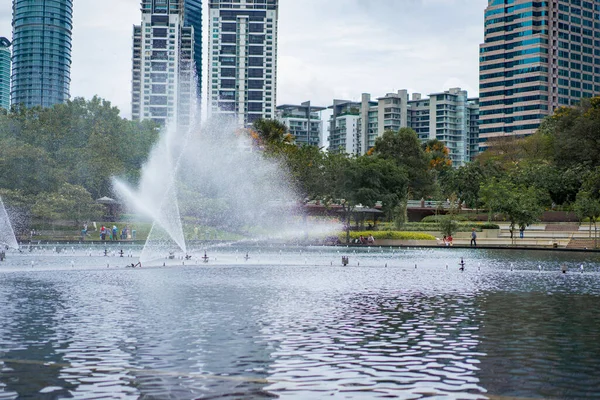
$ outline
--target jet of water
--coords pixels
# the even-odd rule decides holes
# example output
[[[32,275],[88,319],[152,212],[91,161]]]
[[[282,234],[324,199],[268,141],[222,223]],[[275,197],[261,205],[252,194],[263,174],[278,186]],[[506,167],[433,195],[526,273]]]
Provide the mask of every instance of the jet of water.
[[[0,197],[0,244],[7,246],[14,249],[18,249],[19,247],[18,243],[7,212],[3,202]]]

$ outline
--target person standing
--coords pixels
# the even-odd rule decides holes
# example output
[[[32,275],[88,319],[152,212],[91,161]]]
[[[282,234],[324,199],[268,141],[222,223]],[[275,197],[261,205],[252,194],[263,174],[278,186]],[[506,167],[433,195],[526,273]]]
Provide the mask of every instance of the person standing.
[[[113,225],[112,230],[112,240],[115,241],[117,240],[118,231],[118,227],[117,229],[116,225]]]
[[[476,242],[477,236],[475,229],[476,228],[472,228],[471,240],[470,245],[474,247],[478,246]]]
[[[520,227],[520,238],[523,239],[524,237],[524,233],[525,227],[526,226],[522,225]]]
[[[106,230],[105,226],[102,226],[100,232],[101,240],[104,241],[106,240]]]

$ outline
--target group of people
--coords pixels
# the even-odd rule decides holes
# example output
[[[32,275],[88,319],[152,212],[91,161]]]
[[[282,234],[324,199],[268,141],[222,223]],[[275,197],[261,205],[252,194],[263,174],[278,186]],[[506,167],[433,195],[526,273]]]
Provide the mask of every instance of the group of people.
[[[121,231],[119,237],[119,231],[116,225],[113,225],[112,229],[102,225],[100,232],[100,237],[102,241],[109,240],[114,241],[121,240],[125,240],[129,238],[129,229],[127,226],[123,227]],[[132,238],[135,239],[133,232],[136,232],[132,230]]]
[[[453,238],[451,234],[447,236],[445,235],[443,236],[442,241],[445,246],[452,246],[453,244]],[[477,247],[477,241],[476,243],[477,235],[475,228],[472,228],[470,246],[475,247]]]
[[[362,235],[357,239],[355,239],[354,243],[357,244],[374,244],[375,242],[375,240],[372,234],[371,234],[367,237],[366,237]]]
[[[449,236],[444,235],[442,239],[443,244],[446,246],[452,246],[453,244],[453,239],[452,235],[447,235]]]

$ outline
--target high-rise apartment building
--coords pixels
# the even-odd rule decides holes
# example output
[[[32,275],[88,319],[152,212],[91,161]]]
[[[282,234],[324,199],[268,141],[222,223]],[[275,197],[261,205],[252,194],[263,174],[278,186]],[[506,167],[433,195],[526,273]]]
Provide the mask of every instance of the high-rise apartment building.
[[[335,99],[329,108],[332,109],[332,114],[329,120],[329,138],[329,151],[333,153],[344,152],[348,154],[363,154],[361,143],[360,127],[361,121],[361,102],[343,100]]]
[[[208,115],[227,115],[235,118],[239,126],[247,126],[257,119],[264,118],[275,119],[276,109],[278,0],[209,0],[208,93]]]
[[[407,127],[413,129],[423,143],[436,138],[447,146],[454,166],[460,166],[472,160],[479,150],[479,127],[478,123],[479,115],[478,99],[468,97],[467,92],[459,88],[452,88],[446,91],[432,94],[423,98],[420,93],[415,93],[410,97],[407,90],[400,90],[396,93],[390,93],[372,102],[370,94],[364,93],[360,102],[334,100],[333,110],[329,130],[329,152],[343,151],[350,154],[362,155],[374,147],[376,139],[388,130],[397,131],[401,128]],[[354,131],[354,119],[358,124]]]
[[[168,122],[175,122],[180,126],[190,126],[194,109],[196,88],[193,69],[194,49],[194,28],[184,26],[184,13],[183,0],[141,0],[142,22],[140,26],[134,26],[133,47],[132,118],[136,120],[150,119],[162,125]]]
[[[557,107],[574,105],[584,97],[591,97],[600,92],[600,23],[598,17],[600,10],[600,0],[549,0],[541,1],[519,0],[490,0],[485,11],[485,38],[480,50],[480,147],[487,148],[489,140],[509,136],[521,137],[534,133],[544,117],[552,113]]]
[[[10,48],[11,42],[6,38],[0,36],[0,108],[7,110],[10,108],[10,83],[11,61],[11,55]]]
[[[13,43],[11,101],[13,105],[50,107],[58,103],[64,103],[69,99],[70,83],[72,22],[73,0],[13,0]]]
[[[202,95],[202,83],[203,53],[203,49],[202,8],[202,0],[185,0],[184,5],[184,24],[185,26],[194,28],[194,59],[196,83],[196,94],[199,100]]]
[[[320,113],[327,108],[312,106],[310,102],[305,102],[298,105],[282,105],[277,107],[277,119],[286,125],[293,136],[297,145],[312,145],[322,147],[322,140],[321,140],[323,124]]]
[[[420,94],[414,93],[408,102],[409,116],[409,127],[414,129],[422,142],[437,139],[444,143],[449,150],[449,155],[455,167],[461,166],[470,161],[478,154],[479,120],[479,107],[477,98],[469,98],[466,91],[459,88],[452,88],[446,91],[430,94],[428,98],[422,98]]]

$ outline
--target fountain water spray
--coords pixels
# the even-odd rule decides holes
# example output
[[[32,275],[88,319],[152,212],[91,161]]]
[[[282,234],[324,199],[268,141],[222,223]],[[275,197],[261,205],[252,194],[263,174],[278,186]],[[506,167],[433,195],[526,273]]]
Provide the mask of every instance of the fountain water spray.
[[[177,196],[176,180],[177,172],[183,149],[189,137],[189,129],[184,130],[185,135],[180,135],[173,123],[162,130],[159,140],[152,150],[146,163],[143,168],[138,188],[134,190],[125,183],[115,178],[113,182],[115,189],[120,196],[133,211],[152,220],[153,224],[148,239],[152,240],[155,235],[160,236],[162,240],[171,239],[185,254],[187,250],[182,227]],[[153,257],[144,251],[149,246],[145,246],[140,261],[145,261]]]
[[[19,247],[18,243],[7,212],[5,208],[4,203],[0,197],[0,245],[4,245],[14,249],[18,249]]]
[[[201,127],[195,126],[180,128],[171,123],[161,131],[160,137],[143,168],[138,188],[134,189],[118,179],[114,179],[115,190],[132,211],[153,221],[152,229],[140,257],[142,262],[164,257],[178,249],[188,254],[181,215],[185,216],[188,224],[208,228],[215,232],[226,232],[239,240],[274,238],[284,239],[309,237],[307,232],[317,232],[324,235],[340,228],[337,224],[324,224],[309,222],[298,206],[299,202],[287,171],[278,160],[266,158],[262,152],[254,147],[250,138],[230,117],[213,117]]]

